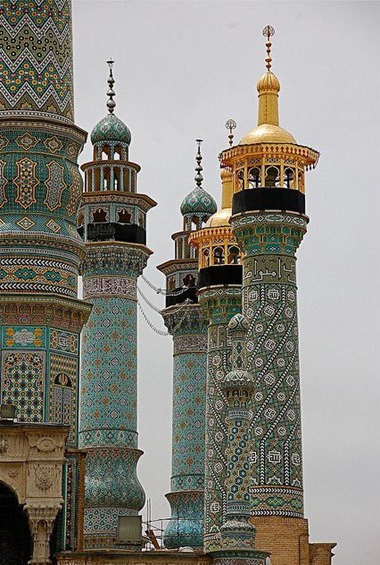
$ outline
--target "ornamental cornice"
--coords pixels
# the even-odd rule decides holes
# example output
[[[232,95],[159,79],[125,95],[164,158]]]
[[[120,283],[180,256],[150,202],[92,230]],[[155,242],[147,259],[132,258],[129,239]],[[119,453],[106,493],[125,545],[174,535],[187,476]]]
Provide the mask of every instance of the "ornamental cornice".
[[[268,143],[260,143],[254,144],[238,145],[227,149],[221,152],[219,156],[222,167],[233,167],[236,163],[236,159],[246,159],[250,157],[277,157],[281,159],[291,156],[295,157],[300,162],[306,166],[316,166],[318,162],[320,154],[315,150],[309,147],[296,144]]]
[[[81,273],[85,277],[86,275],[107,274],[111,274],[114,270],[115,274],[139,276],[142,272],[152,251],[143,245],[137,244],[114,242],[105,243],[101,242],[91,242],[86,244],[86,257],[81,265]]]
[[[286,212],[273,210],[269,212],[255,211],[249,211],[239,214],[233,215],[231,218],[231,226],[234,231],[240,228],[246,228],[251,225],[264,224],[271,225],[278,224],[283,225],[306,229],[309,221],[309,217],[299,213],[287,211]]]
[[[230,243],[232,244],[236,243],[236,239],[231,230],[231,226],[226,226],[224,227],[217,227],[203,228],[196,232],[191,233],[189,236],[189,244],[196,246],[207,245],[215,242],[215,240],[219,239],[226,243]]]
[[[94,191],[92,192],[86,192],[82,194],[82,202],[81,207],[89,204],[116,203],[128,204],[134,206],[138,205],[143,211],[148,212],[151,208],[156,206],[158,203],[147,195],[138,193],[131,193],[116,191]]]
[[[17,246],[31,246],[35,251],[41,247],[45,248],[62,249],[66,251],[70,251],[74,256],[78,257],[77,263],[79,266],[79,261],[82,260],[85,255],[85,245],[79,236],[75,238],[60,235],[48,234],[41,232],[33,231],[35,232],[0,232],[0,254],[7,253],[11,250],[13,250],[13,256]],[[7,244],[9,246],[8,251],[6,248]]]
[[[201,307],[197,304],[190,304],[186,305],[182,304],[177,304],[161,310],[161,312],[165,325],[168,329],[169,333],[175,337],[179,334],[182,335],[184,334],[203,333],[207,331],[208,321],[203,315]]]
[[[109,159],[101,161],[93,161],[87,162],[81,165],[81,169],[85,172],[89,167],[94,169],[99,168],[110,165],[116,165],[120,166],[129,167],[133,169],[137,172],[141,171],[141,166],[138,164],[130,161],[119,159]]]
[[[62,329],[76,332],[80,332],[83,326],[87,321],[91,312],[92,305],[81,300],[68,298],[57,295],[50,296],[33,294],[34,295],[22,294],[7,294],[3,293],[0,298],[0,323],[4,325],[31,325],[29,324],[50,325]]]
[[[164,274],[168,275],[186,270],[186,271],[193,272],[191,271],[198,272],[198,260],[196,259],[191,260],[187,259],[183,260],[179,259],[173,259],[168,261],[157,266],[156,268]]]
[[[0,131],[5,129],[26,131],[24,130],[44,131],[48,133],[52,133],[66,137],[77,143],[82,147],[87,139],[87,132],[76,125],[71,121],[63,118],[57,119],[57,115],[51,115],[44,113],[39,114],[36,120],[36,113],[32,111],[30,115],[23,115],[15,116],[15,110],[10,110],[9,113],[6,111],[0,111]]]

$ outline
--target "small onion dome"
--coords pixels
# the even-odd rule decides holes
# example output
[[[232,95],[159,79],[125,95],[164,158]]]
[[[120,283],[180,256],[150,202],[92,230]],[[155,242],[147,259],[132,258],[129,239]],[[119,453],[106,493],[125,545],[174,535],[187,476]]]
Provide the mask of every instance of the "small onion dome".
[[[228,324],[228,328],[230,332],[247,332],[249,329],[249,324],[247,320],[243,314],[239,313],[235,314],[230,320]]]
[[[232,213],[232,208],[224,208],[217,212],[209,218],[204,227],[206,228],[221,227],[230,227],[230,223],[229,221],[231,217]]]
[[[124,122],[115,115],[110,113],[105,116],[93,129],[91,133],[91,141],[93,144],[101,142],[106,142],[110,141],[124,143],[129,145],[131,141],[131,132]]]
[[[190,214],[212,215],[216,212],[217,206],[215,201],[212,196],[205,191],[202,187],[196,186],[184,199],[181,204],[180,209],[182,215],[184,216]]]
[[[280,127],[276,125],[270,124],[262,124],[249,132],[244,136],[240,142],[240,145],[244,145],[258,143],[285,143],[295,144],[297,143],[294,137],[287,131]]]
[[[257,82],[257,90],[259,94],[269,92],[280,92],[280,83],[278,79],[275,74],[270,71],[266,71]]]

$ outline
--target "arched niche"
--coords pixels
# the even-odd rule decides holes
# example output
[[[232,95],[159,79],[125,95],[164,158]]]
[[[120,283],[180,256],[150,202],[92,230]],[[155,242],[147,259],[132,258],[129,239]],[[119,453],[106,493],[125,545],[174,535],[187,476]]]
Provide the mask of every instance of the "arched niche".
[[[0,481],[0,565],[27,565],[28,561],[32,558],[33,548],[32,537],[27,518],[23,511],[22,507],[19,503],[16,495],[12,489],[3,482]]]

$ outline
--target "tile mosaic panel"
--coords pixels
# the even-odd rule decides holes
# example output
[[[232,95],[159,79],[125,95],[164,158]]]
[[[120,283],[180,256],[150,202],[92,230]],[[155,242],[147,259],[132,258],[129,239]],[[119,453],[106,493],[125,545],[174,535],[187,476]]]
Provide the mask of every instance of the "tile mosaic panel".
[[[17,408],[16,413],[18,422],[42,422],[44,418],[45,361],[45,353],[41,351],[29,351],[16,350],[2,352],[1,373],[2,377],[1,390],[2,403],[15,405]]]
[[[77,382],[78,362],[77,358],[62,354],[50,353],[50,382],[49,386],[50,390],[49,405],[49,418],[51,422],[60,423],[70,425],[70,429],[68,443],[75,446],[77,442]]]
[[[114,445],[126,445],[127,433],[136,434],[137,418],[136,408],[137,390],[137,367],[136,363],[137,347],[136,343],[137,305],[134,301],[116,297],[107,297],[93,299],[93,309],[89,320],[83,331],[82,340],[81,420],[80,429],[80,445],[91,447],[96,431],[113,432]],[[106,437],[102,434],[98,439],[102,441]],[[134,446],[137,441],[137,435],[134,442],[129,446]],[[107,440],[105,445],[109,445],[111,441]],[[86,432],[91,432],[90,438]]]

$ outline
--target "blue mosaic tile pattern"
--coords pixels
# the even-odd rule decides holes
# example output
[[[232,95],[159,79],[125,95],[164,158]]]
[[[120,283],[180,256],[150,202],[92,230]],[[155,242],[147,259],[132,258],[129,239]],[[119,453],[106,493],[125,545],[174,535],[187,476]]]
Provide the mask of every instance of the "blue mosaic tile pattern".
[[[230,287],[205,290],[201,289],[199,293],[199,300],[205,316],[210,322],[208,330],[207,372],[206,395],[205,482],[204,529],[204,551],[211,551],[220,549],[221,545],[220,530],[225,520],[227,498],[225,481],[227,434],[226,420],[227,410],[227,403],[222,384],[226,374],[230,369],[230,346],[227,336],[227,326],[230,318],[239,312],[241,307],[241,286],[230,286]]]
[[[117,297],[93,298],[93,309],[89,320],[82,333],[81,421],[80,426],[80,445],[84,447],[105,446],[107,445],[137,447],[137,413],[136,409],[137,393],[137,365],[136,361],[137,351],[136,340],[137,306],[135,301]]]
[[[233,230],[245,253],[243,257],[244,282],[243,289],[243,311],[249,324],[246,341],[248,357],[247,368],[255,379],[254,414],[250,430],[253,435],[251,500],[253,516],[278,516],[303,518],[302,450],[301,439],[300,387],[298,341],[296,272],[295,265],[295,253],[306,230],[307,220],[299,215],[250,212],[242,221],[232,221]]]

